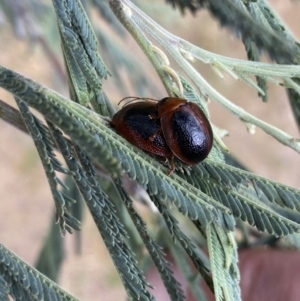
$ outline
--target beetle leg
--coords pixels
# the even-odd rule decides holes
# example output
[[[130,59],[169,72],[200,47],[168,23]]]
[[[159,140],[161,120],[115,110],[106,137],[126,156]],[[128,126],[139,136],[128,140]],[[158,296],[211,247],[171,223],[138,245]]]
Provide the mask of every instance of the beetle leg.
[[[174,155],[172,155],[171,158],[171,169],[168,171],[167,175],[170,176],[173,172],[175,169]]]
[[[164,157],[163,159],[163,163],[166,164],[168,163],[168,161],[167,157]]]
[[[149,139],[152,143],[156,137],[161,134],[162,131],[160,127],[154,134],[149,137]]]

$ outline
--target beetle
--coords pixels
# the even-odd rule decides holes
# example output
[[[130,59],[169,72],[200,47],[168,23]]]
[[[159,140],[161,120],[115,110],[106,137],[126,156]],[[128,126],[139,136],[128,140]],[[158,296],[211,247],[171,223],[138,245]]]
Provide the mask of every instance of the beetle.
[[[113,128],[115,128],[116,132],[132,144],[145,151],[151,154],[163,157],[170,157],[172,153],[167,144],[160,130],[161,127],[159,118],[153,118],[156,114],[156,104],[149,101],[141,101],[135,103],[127,104],[113,116],[111,124]]]
[[[213,134],[211,126],[205,114],[197,105],[182,98],[174,98],[169,97],[161,99],[157,104],[157,116],[160,120],[161,128],[162,132],[167,144],[175,156],[188,165],[196,165],[205,159],[208,155],[212,147],[213,141]]]
[[[147,98],[140,98],[134,97],[126,105],[113,116],[111,124],[118,134],[134,145],[146,152],[171,160],[171,167],[168,173],[169,176],[175,169],[174,156],[175,156],[184,163],[188,165],[196,165],[205,159],[208,155],[212,147],[213,141],[213,133],[210,123],[204,113],[197,105],[182,98],[168,97],[164,98],[159,101]],[[121,102],[127,98],[120,100]]]

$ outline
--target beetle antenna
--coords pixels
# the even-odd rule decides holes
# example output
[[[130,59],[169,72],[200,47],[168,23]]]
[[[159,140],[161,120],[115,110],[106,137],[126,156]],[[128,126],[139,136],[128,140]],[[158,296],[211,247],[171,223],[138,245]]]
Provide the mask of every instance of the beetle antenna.
[[[160,101],[155,99],[149,98],[143,98],[135,96],[129,96],[127,97],[126,97],[120,100],[118,104],[119,106],[124,100],[131,99],[123,106],[129,105],[127,104],[131,103],[135,101],[142,100],[147,100],[155,102],[156,102]]]

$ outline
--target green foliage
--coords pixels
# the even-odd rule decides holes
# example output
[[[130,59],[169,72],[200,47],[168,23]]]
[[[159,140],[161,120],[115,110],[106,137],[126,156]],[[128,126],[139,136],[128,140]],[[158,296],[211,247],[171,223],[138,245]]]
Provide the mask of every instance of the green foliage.
[[[68,300],[76,301],[77,299],[73,297],[63,290],[56,284],[33,268],[31,267],[2,245],[0,243],[0,260],[1,264],[0,275],[0,296],[2,295],[7,296],[8,292],[15,300]]]
[[[95,33],[84,7],[89,7],[88,2],[76,0],[53,0],[67,73],[70,93],[69,99],[7,68],[0,66],[0,86],[13,94],[28,132],[33,138],[45,171],[56,207],[56,218],[62,234],[80,229],[80,217],[73,216],[74,202],[73,197],[60,190],[58,186],[66,186],[56,176],[57,170],[72,177],[94,221],[114,263],[130,300],[154,300],[142,271],[130,246],[138,253],[138,249],[133,242],[133,228],[137,231],[145,248],[157,269],[172,300],[185,300],[184,293],[174,276],[163,250],[170,251],[197,299],[203,298],[203,291],[198,287],[199,277],[194,282],[190,280],[192,272],[188,258],[215,294],[217,300],[241,300],[237,262],[237,247],[234,237],[236,222],[244,221],[260,230],[276,236],[288,236],[292,242],[300,229],[299,215],[300,207],[300,191],[227,164],[223,155],[227,150],[214,127],[215,140],[212,152],[204,162],[194,167],[188,167],[176,161],[177,169],[171,176],[167,175],[168,168],[156,159],[136,148],[114,132],[108,121],[113,114],[113,108],[103,89],[101,81],[110,74],[98,52],[98,38],[103,44],[106,40],[106,56],[116,71],[119,59],[128,68],[139,63],[118,49],[102,30],[95,25]],[[300,153],[300,143],[285,133],[251,115],[232,103],[214,89],[187,60],[195,58],[209,64],[221,77],[224,72],[237,79],[241,79],[258,91],[263,100],[267,100],[267,82],[284,85],[295,100],[299,99],[299,85],[300,69],[298,65],[299,46],[264,1],[198,1],[199,7],[194,6],[191,1],[178,1],[182,9],[189,8],[194,11],[206,3],[206,7],[223,25],[240,30],[250,61],[237,60],[210,53],[169,33],[158,25],[128,0],[110,0],[108,5],[102,1],[93,0],[91,7],[97,10],[109,21],[119,34],[124,32],[114,18],[112,12],[136,40],[155,68],[170,96],[180,96],[197,103],[209,117],[206,98],[211,98],[227,108],[244,122],[259,127],[282,143]],[[8,293],[16,300],[76,300],[43,275],[26,264],[0,244],[0,298],[8,301]],[[124,173],[145,189],[158,210],[163,228],[156,236],[152,235],[143,219],[133,206],[133,202],[124,184]],[[293,63],[293,65],[259,63],[259,49],[265,50],[278,63]],[[186,76],[180,76],[169,62],[167,55],[159,48],[151,44],[148,35],[185,71]],[[190,233],[185,234],[179,223],[183,216],[191,223],[197,239]],[[37,109],[46,119],[46,126],[32,114],[28,106]],[[199,250],[200,238],[208,246],[209,260]],[[120,204],[133,223],[128,224],[115,204]],[[54,147],[63,155],[66,168],[55,158]],[[139,75],[134,84],[148,83]],[[294,112],[298,117],[299,106],[293,105]],[[2,109],[0,117],[4,118],[8,110]],[[15,118],[5,117],[9,122],[14,123]],[[120,84],[122,78],[113,72]],[[103,181],[102,174],[110,180]],[[250,77],[255,75],[257,84]],[[159,240],[161,234],[164,241]]]

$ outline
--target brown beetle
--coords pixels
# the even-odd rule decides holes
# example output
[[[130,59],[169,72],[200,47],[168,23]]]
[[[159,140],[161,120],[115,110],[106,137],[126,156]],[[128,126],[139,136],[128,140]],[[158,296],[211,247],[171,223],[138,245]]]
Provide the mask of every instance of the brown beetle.
[[[176,157],[188,165],[194,165],[204,160],[208,155],[212,147],[213,141],[213,134],[211,126],[207,118],[201,109],[195,104],[184,99],[178,98],[172,98],[168,97],[163,99],[157,103],[157,113],[160,120],[161,128],[162,132],[167,144]]]
[[[207,118],[201,109],[195,104],[181,98],[166,97],[159,101],[153,102],[153,99],[132,98],[133,101],[137,100],[137,102],[127,104],[113,116],[112,125],[116,130],[116,132],[128,141],[139,148],[147,152],[167,159],[171,159],[171,168],[168,174],[170,175],[175,169],[174,159],[174,155],[184,163],[188,165],[195,165],[204,160],[210,152],[213,141],[213,134],[211,126]]]
[[[142,101],[134,103],[127,104],[114,115],[111,123],[117,133],[123,137],[132,144],[145,151],[152,154],[163,157],[171,157],[172,153],[166,143],[162,133],[158,133],[160,130],[160,120],[157,118],[152,118],[152,116],[156,116],[156,104],[149,101]]]

